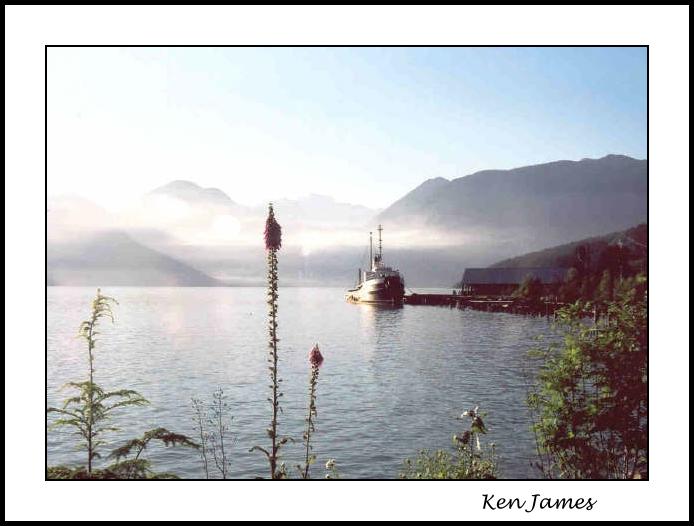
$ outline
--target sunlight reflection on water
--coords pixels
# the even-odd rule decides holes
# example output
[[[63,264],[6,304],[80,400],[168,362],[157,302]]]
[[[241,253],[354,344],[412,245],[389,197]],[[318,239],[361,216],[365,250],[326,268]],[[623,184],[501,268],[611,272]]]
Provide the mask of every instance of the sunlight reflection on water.
[[[300,461],[309,371],[306,353],[317,341],[325,358],[318,385],[318,407],[314,451],[318,458],[313,477],[322,477],[325,460],[335,458],[343,478],[396,478],[404,459],[423,448],[450,448],[452,435],[460,429],[455,419],[463,410],[478,404],[488,413],[489,440],[497,443],[503,477],[516,478],[537,476],[530,464],[535,451],[525,404],[527,351],[536,344],[536,337],[549,329],[547,319],[422,306],[389,309],[345,303],[343,290],[331,288],[285,288],[280,290],[280,376],[285,380],[281,431],[298,439],[286,447],[285,460],[292,476]],[[96,353],[96,380],[105,387],[138,389],[152,405],[125,410],[115,424],[122,429],[109,438],[113,447],[151,427],[162,426],[181,433],[193,434],[191,396],[209,399],[219,385],[229,395],[235,435],[232,474],[239,479],[266,475],[266,462],[260,453],[248,453],[248,448],[269,442],[264,431],[271,417],[267,396],[265,290],[260,288],[113,288],[102,291],[118,299],[115,325],[105,324]],[[57,405],[68,393],[60,388],[65,382],[86,377],[86,350],[76,334],[80,321],[86,317],[95,288],[50,287],[48,291],[48,403]],[[204,476],[197,452],[180,448],[155,448],[148,454],[157,470],[169,470],[187,479]],[[68,431],[50,430],[48,438],[48,464],[83,464],[84,453],[74,450],[74,438]]]

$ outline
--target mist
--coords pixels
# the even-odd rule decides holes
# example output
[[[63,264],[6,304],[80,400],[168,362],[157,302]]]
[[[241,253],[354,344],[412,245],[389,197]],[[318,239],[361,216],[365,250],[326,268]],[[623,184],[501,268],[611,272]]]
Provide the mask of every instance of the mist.
[[[175,182],[141,196],[119,212],[109,211],[86,199],[75,195],[50,198],[48,211],[49,275],[52,284],[107,284],[208,285],[258,286],[264,283],[264,250],[262,236],[267,211],[265,206],[245,206],[234,202],[220,190],[201,188],[193,183]],[[296,200],[278,199],[272,203],[283,229],[282,278],[286,286],[310,285],[347,287],[352,285],[358,268],[368,267],[369,233],[373,232],[374,247],[377,243],[378,209],[340,202],[327,196],[310,195]],[[384,224],[382,237],[384,256],[387,263],[413,276],[411,284],[452,286],[462,272],[461,255],[468,262],[486,262],[482,234],[451,233],[429,227],[423,221],[411,222],[401,228],[394,222]],[[135,270],[129,261],[138,261],[141,268]],[[172,274],[173,261],[180,264]]]

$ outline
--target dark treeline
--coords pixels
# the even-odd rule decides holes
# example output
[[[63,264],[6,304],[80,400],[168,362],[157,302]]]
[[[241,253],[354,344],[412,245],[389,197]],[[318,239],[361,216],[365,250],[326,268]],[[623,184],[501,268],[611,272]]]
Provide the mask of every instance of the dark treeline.
[[[563,303],[572,303],[578,300],[589,301],[599,304],[612,301],[619,292],[630,289],[647,274],[647,224],[642,224],[624,232],[574,243],[523,256],[502,262],[497,265],[519,266],[523,265],[568,268],[565,279],[562,283],[543,285],[537,280],[529,276],[521,283],[512,296],[517,299],[531,302],[547,300]]]
[[[577,245],[571,258],[562,258],[564,265],[569,268],[565,282],[559,289],[559,300],[571,303],[579,299],[596,301],[602,303],[613,300],[617,291],[626,288],[631,288],[637,277],[645,275],[647,271],[647,226],[643,224],[625,232],[625,235],[612,242],[601,240]]]

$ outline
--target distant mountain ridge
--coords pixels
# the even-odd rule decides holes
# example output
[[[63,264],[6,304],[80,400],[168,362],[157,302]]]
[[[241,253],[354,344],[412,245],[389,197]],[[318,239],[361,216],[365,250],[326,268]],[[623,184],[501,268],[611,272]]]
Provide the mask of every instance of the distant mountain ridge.
[[[206,205],[214,205],[220,207],[228,208],[235,211],[243,207],[236,203],[224,192],[220,189],[215,187],[205,188],[191,181],[185,180],[175,180],[151,191],[146,195],[151,196],[164,196],[176,198],[193,205],[199,204]]]
[[[315,222],[336,220],[340,223],[352,224],[356,221],[361,222],[374,217],[379,211],[362,205],[341,202],[330,196],[318,194],[311,194],[295,199],[274,199],[275,208],[282,211],[285,221]],[[267,205],[253,206],[242,205],[234,201],[222,190],[214,187],[205,188],[192,181],[184,180],[175,180],[149,192],[146,197],[164,196],[181,200],[193,206],[211,206],[215,208],[221,208],[244,217],[259,216],[265,217]]]
[[[559,161],[509,170],[487,170],[452,180],[441,178],[429,179],[382,211],[314,194],[295,199],[275,199],[275,209],[283,229],[283,280],[287,285],[351,285],[357,268],[362,265],[369,232],[380,222],[386,227],[385,246],[387,262],[404,272],[408,286],[449,286],[466,266],[482,267],[504,258],[625,229],[647,221],[647,162],[612,154],[601,159]],[[221,284],[261,285],[265,280],[262,236],[267,206],[243,206],[219,188],[205,188],[188,180],[176,180],[150,191],[144,198],[132,197],[136,205],[123,214],[108,214],[86,199],[60,199],[49,202],[48,227],[48,276],[50,284],[63,285],[98,284],[141,285],[214,286]]]
[[[632,253],[636,256],[646,257],[648,240],[648,228],[645,223],[623,231],[615,232],[606,235],[583,239],[506,259],[490,265],[490,268],[504,268],[559,267],[568,268],[572,266],[575,256],[575,250],[580,246],[586,246],[593,258],[597,259],[606,247],[620,243],[625,246],[631,247]]]
[[[139,244],[123,231],[111,230],[88,235],[84,239],[71,241],[66,243],[51,243],[48,247],[48,285],[93,286],[221,286],[225,284],[178,260]]]
[[[579,161],[558,161],[506,170],[485,170],[449,181],[440,177],[426,181],[379,214],[379,220],[392,228],[414,224],[456,232],[467,231],[485,232],[487,236],[532,243],[534,247],[615,231],[647,220],[647,162],[622,155],[609,155],[599,159],[583,159]]]

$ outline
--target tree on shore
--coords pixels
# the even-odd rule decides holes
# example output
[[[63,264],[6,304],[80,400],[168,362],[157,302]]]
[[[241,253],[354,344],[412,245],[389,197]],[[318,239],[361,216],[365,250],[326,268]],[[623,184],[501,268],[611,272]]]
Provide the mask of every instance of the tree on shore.
[[[524,279],[512,295],[512,297],[535,303],[539,302],[542,296],[542,284],[540,280],[529,273]]]
[[[536,436],[540,459],[539,466],[546,477],[580,479],[627,479],[647,477],[647,423],[647,360],[648,354],[646,277],[641,276],[622,284],[614,301],[606,303],[605,314],[593,325],[587,324],[583,316],[586,306],[579,301],[557,312],[558,323],[565,332],[564,345],[557,349],[551,347],[535,351],[532,355],[542,359],[542,365],[527,400],[534,416],[533,430]]]

